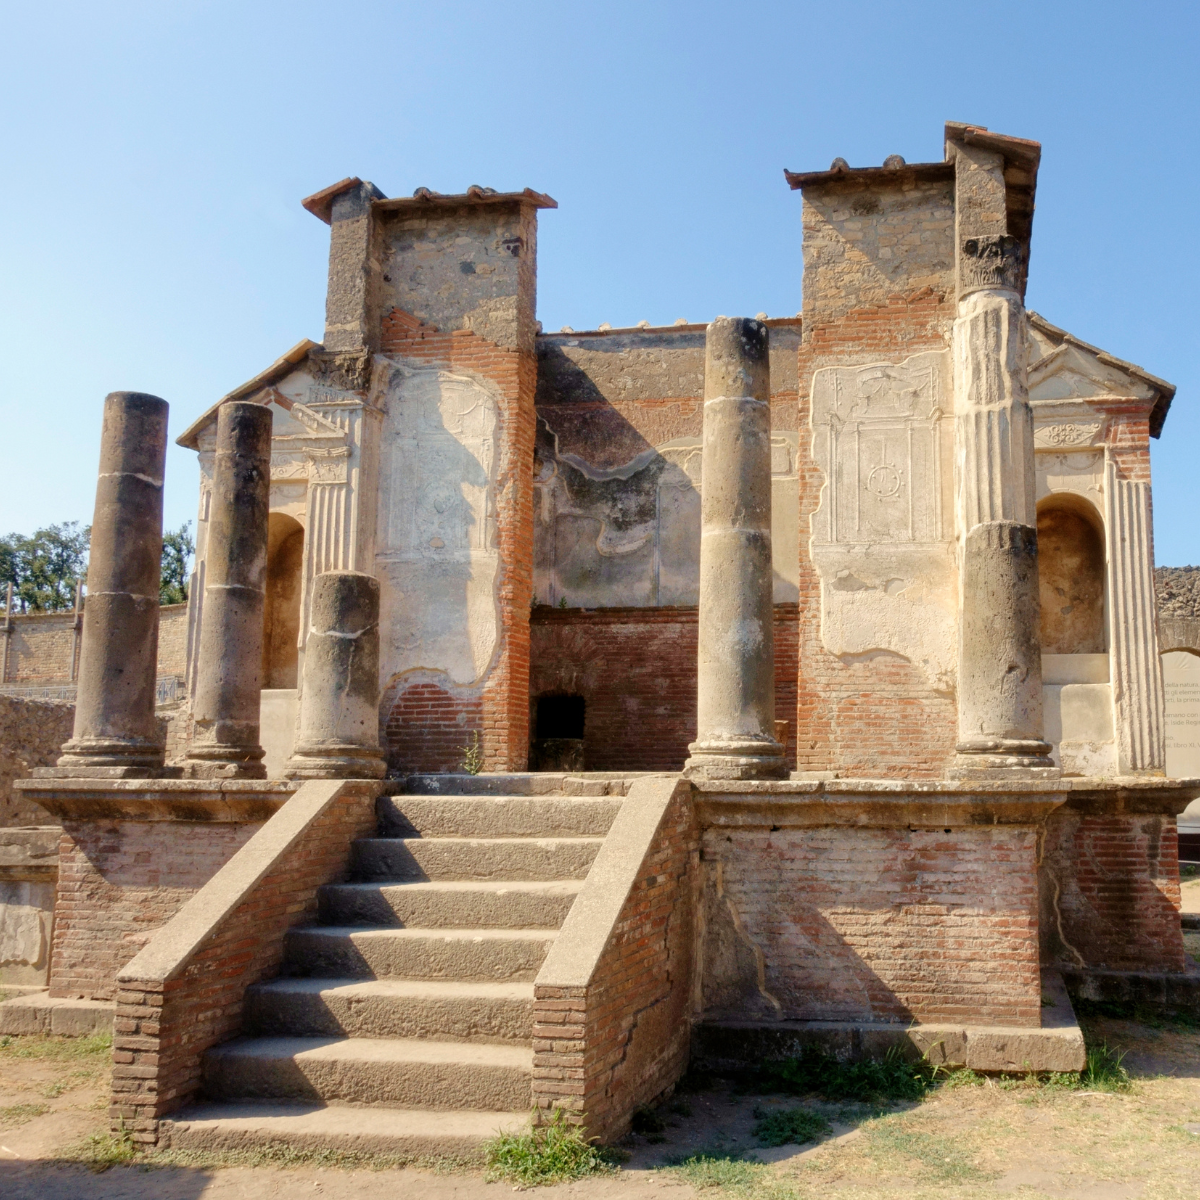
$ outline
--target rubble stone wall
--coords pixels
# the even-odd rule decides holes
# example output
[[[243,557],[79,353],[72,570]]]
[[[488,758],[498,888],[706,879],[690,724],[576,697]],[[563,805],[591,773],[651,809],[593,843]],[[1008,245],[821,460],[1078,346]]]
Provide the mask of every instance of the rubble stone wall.
[[[57,760],[62,746],[71,736],[74,718],[74,705],[68,702],[29,699],[0,695],[0,828],[25,825],[47,825],[56,823],[44,809],[26,800],[11,788],[12,780],[28,777],[34,768],[51,765]]]

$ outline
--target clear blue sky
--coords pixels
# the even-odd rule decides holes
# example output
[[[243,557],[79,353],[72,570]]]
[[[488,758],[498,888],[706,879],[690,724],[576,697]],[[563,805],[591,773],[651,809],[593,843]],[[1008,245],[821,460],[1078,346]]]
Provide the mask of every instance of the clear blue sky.
[[[1028,303],[1054,323],[1177,384],[1179,391],[1153,461],[1158,562],[1200,563],[1196,449],[1200,442],[1200,240],[1196,224],[1200,185],[1200,9],[1193,3],[758,3],[424,3],[72,2],[6,8],[0,110],[8,183],[0,197],[3,345],[0,533],[92,516],[101,398],[112,389],[146,390],[170,400],[173,438],[202,410],[305,336],[321,339],[328,228],[300,208],[301,197],[352,173],[372,180],[388,194],[531,186],[555,196],[561,208],[541,215],[538,313],[547,328],[709,319],[719,313],[793,314],[800,308],[800,198],[786,188],[781,169],[823,169],[836,155],[869,166],[896,152],[913,161],[940,159],[942,122],[961,119],[1043,142]],[[174,447],[168,461],[167,520],[172,527],[195,515],[195,458]]]

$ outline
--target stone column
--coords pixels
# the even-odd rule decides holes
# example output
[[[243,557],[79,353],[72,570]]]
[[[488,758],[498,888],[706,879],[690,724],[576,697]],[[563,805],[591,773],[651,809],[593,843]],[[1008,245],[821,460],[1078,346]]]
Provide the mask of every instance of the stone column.
[[[954,327],[956,503],[961,552],[958,666],[958,741],[954,777],[1056,773],[1043,732],[1033,428],[1026,383],[1026,320],[1020,290],[1024,250],[1007,231],[1004,161],[1001,154],[971,146],[955,145],[958,314]]]
[[[771,529],[771,486],[768,330],[759,320],[719,317],[707,329],[702,464],[702,530],[700,564],[697,740],[689,747],[688,774],[709,779],[782,778],[786,772],[782,745],[775,739]]]
[[[354,572],[327,572],[314,578],[303,666],[298,735],[294,752],[285,770],[286,777],[296,779],[329,778],[381,778],[387,770],[379,740],[379,581],[370,575]]]
[[[105,399],[99,470],[89,558],[87,602],[84,607],[73,736],[64,746],[56,773],[72,776],[123,778],[150,777],[162,771],[165,749],[154,717],[162,543],[162,515],[168,403],[155,396],[133,392],[113,392]]]
[[[192,778],[266,778],[259,730],[269,501],[272,418],[268,406],[235,400],[219,407],[213,481],[206,549],[205,580],[193,711],[194,729],[185,772]]]

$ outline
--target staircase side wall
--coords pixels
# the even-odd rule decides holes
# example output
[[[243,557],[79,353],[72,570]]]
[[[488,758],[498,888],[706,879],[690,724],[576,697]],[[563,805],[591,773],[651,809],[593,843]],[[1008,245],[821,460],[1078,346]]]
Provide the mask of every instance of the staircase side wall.
[[[316,781],[304,785],[120,973],[114,1024],[114,1059],[110,1114],[115,1128],[129,1130],[137,1142],[157,1144],[159,1119],[187,1104],[200,1091],[204,1051],[241,1032],[243,997],[247,986],[278,973],[287,929],[315,916],[319,887],[346,877],[352,843],[375,828],[374,800],[379,786],[373,783]]]
[[[694,936],[699,860],[699,833],[690,784],[670,776],[635,782],[535,984],[533,1093],[535,1108],[545,1114],[559,1108],[601,1141],[610,1142],[627,1132],[633,1111],[670,1090],[686,1068],[690,1045]]]

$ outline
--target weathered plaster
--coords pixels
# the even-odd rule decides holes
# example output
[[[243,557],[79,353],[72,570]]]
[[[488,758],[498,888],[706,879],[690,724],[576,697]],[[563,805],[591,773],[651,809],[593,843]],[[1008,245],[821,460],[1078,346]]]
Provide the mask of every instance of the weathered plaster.
[[[950,354],[928,351],[895,364],[876,363],[858,367],[824,369],[815,373],[812,396],[813,454],[825,477],[820,506],[812,517],[811,555],[822,582],[822,641],[829,652],[840,657],[889,653],[919,665],[936,687],[954,688],[956,581],[952,539],[952,471],[950,422],[942,419],[950,410]]]
[[[385,681],[401,673],[421,669],[445,672],[456,685],[480,683],[496,651],[498,631],[496,584],[500,566],[495,527],[499,401],[492,386],[477,379],[437,369],[415,369],[382,355],[376,365],[373,402],[386,413],[382,425],[376,573],[382,584],[381,676]]]

